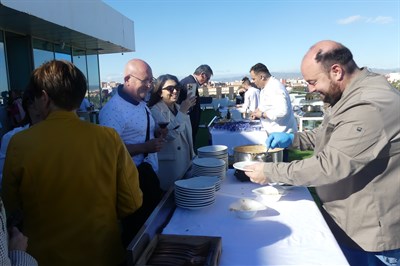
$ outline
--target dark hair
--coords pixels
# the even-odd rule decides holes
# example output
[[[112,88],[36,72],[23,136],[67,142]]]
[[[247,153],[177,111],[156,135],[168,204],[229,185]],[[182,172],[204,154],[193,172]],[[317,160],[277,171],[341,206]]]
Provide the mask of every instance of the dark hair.
[[[251,83],[250,79],[246,76],[247,77],[242,78],[241,82],[242,80],[242,84],[246,83],[251,84]]]
[[[179,86],[180,88],[181,85],[177,77],[173,75],[169,74],[165,74],[158,77],[155,85],[151,93],[150,98],[148,102],[148,106],[150,107],[154,105],[160,101],[161,99],[161,97],[162,89],[164,85],[168,80],[172,80],[176,82],[177,86]]]
[[[22,107],[25,112],[25,115],[21,122],[19,123],[22,127],[23,126],[27,124],[31,124],[31,118],[28,110],[30,106],[34,103],[34,95],[32,91],[28,90],[27,90],[23,93],[22,102]]]
[[[354,62],[352,53],[351,52],[348,48],[340,44],[338,48],[332,49],[325,52],[321,49],[316,53],[315,60],[316,62],[321,64],[324,70],[328,73],[329,73],[331,66],[335,64],[339,64],[342,66],[351,74],[356,68],[355,62]]]
[[[201,65],[194,71],[194,75],[201,75],[199,74],[204,73],[209,77],[211,77],[213,75],[213,71],[212,71],[211,67],[205,64]]]
[[[53,60],[43,64],[32,72],[27,89],[33,93],[34,97],[39,97],[42,95],[42,91],[45,91],[56,106],[66,110],[71,111],[79,107],[87,91],[87,82],[83,73],[75,66],[70,62],[62,60]]]
[[[256,74],[262,73],[266,75],[266,77],[270,77],[271,75],[268,69],[265,65],[261,63],[259,63],[255,64],[255,65],[251,67],[250,72],[252,71]]]

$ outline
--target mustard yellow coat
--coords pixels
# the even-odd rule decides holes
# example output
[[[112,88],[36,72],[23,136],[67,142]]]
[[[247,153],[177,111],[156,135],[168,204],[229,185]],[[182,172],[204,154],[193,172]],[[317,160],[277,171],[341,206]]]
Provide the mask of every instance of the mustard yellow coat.
[[[29,237],[28,252],[37,259],[40,265],[75,265],[117,265],[123,261],[125,253],[121,243],[118,219],[132,213],[142,205],[142,194],[139,185],[137,169],[119,136],[113,129],[99,126],[80,120],[75,113],[58,111],[50,114],[47,119],[13,137],[8,148],[4,169],[2,194],[5,206],[8,213],[20,208],[23,213],[23,233]]]

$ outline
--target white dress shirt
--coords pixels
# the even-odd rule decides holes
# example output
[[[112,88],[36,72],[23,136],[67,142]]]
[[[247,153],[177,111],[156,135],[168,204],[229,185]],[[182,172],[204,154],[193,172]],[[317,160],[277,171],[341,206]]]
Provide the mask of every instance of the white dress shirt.
[[[265,113],[264,117],[266,116],[268,117],[260,120],[264,128],[268,133],[277,132],[281,132],[292,133],[297,132],[297,123],[293,111],[289,95],[286,89],[282,83],[274,77],[271,76],[268,81],[264,88],[260,91],[260,97],[259,110]]]
[[[147,118],[146,112],[149,112],[150,126],[150,139],[154,138],[155,123],[150,111],[143,100],[136,105],[135,105],[127,101],[120,96],[117,92],[101,110],[99,114],[99,121],[101,125],[111,127],[115,129],[123,140],[125,144],[137,144],[146,142]],[[152,165],[154,171],[158,172],[158,162],[157,153],[149,153],[145,159],[143,154],[139,154],[131,156],[137,167],[144,161]]]
[[[248,109],[252,112],[256,110],[258,107],[260,95],[260,90],[256,88],[252,87],[249,87],[247,91],[245,92],[244,97],[244,103],[242,107],[243,110],[246,111]]]

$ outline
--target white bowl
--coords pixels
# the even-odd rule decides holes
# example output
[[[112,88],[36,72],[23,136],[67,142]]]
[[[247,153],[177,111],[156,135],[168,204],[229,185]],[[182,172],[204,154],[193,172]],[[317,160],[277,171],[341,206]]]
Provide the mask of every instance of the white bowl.
[[[265,204],[267,203],[276,202],[280,200],[283,195],[286,195],[287,191],[283,189],[279,186],[266,186],[262,187],[252,190],[259,198],[261,202]]]
[[[247,198],[242,198],[235,202],[230,205],[230,210],[235,212],[236,216],[240,218],[245,219],[249,219],[254,217],[258,211],[263,210],[265,210],[267,207],[259,202],[255,200]]]

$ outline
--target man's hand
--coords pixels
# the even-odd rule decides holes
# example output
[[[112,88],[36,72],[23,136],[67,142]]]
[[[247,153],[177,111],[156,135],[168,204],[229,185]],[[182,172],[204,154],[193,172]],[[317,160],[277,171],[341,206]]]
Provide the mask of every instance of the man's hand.
[[[165,142],[163,138],[155,138],[146,142],[147,150],[148,154],[149,153],[159,152],[162,148]]]
[[[264,184],[268,183],[267,178],[264,174],[264,171],[263,171],[265,163],[261,162],[258,162],[253,164],[245,166],[244,168],[245,174],[249,177],[252,182],[260,184]],[[248,171],[245,170],[249,169],[248,170]]]
[[[261,118],[261,116],[262,112],[257,108],[257,109],[252,112],[251,111],[250,117],[252,120]]]
[[[192,97],[189,98],[189,97],[184,100],[180,105],[180,111],[185,114],[187,114],[191,107],[192,107],[196,104],[197,98],[196,96],[192,96]]]
[[[269,135],[266,141],[266,147],[269,148],[273,149],[278,147],[281,148],[285,148],[289,147],[292,143],[294,138],[294,134],[288,133],[277,132],[269,134]]]

